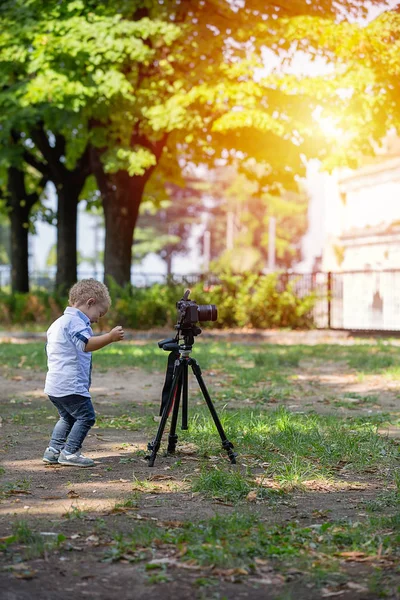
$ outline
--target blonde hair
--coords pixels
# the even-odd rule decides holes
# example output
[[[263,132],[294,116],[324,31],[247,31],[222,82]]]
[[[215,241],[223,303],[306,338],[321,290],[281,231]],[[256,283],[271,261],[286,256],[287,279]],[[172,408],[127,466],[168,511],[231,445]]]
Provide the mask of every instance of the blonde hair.
[[[69,291],[69,303],[72,307],[75,304],[80,304],[86,302],[88,299],[93,298],[98,302],[106,304],[110,307],[111,303],[110,295],[106,285],[92,278],[88,279],[84,279],[74,284]]]

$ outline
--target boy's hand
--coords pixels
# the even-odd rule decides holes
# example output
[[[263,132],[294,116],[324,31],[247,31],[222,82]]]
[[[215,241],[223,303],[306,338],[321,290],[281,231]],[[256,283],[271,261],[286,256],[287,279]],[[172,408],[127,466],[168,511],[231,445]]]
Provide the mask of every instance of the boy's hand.
[[[115,326],[110,332],[110,337],[111,335],[112,342],[117,342],[123,339],[124,337],[124,331],[122,327],[123,326]]]

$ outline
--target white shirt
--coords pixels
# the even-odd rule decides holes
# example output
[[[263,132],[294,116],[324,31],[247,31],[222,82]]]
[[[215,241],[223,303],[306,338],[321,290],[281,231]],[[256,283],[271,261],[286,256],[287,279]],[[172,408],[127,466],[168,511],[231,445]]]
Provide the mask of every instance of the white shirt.
[[[48,361],[48,371],[44,391],[48,396],[61,397],[74,394],[91,397],[89,391],[91,380],[92,352],[85,352],[85,348],[89,338],[93,336],[89,318],[79,310],[68,306],[62,316],[51,325],[47,332],[47,342],[46,349]]]

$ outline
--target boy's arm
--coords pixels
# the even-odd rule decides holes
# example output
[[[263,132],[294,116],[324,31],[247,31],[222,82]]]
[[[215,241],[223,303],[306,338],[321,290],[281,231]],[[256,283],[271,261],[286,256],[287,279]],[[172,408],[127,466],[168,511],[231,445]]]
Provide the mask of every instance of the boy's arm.
[[[86,344],[84,352],[92,352],[100,349],[111,343],[116,342],[122,340],[124,336],[124,332],[122,326],[117,326],[108,333],[102,335],[91,337]]]

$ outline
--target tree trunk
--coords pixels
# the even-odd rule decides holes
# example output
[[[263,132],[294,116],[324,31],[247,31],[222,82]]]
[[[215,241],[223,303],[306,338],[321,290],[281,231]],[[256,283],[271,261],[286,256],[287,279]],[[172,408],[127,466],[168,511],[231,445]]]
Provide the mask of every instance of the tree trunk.
[[[56,187],[58,199],[57,220],[57,263],[56,288],[63,293],[76,282],[77,276],[77,209],[79,196],[89,172],[89,145],[79,159],[73,171],[68,170],[64,164],[66,141],[62,135],[55,135],[55,144],[50,146],[49,133],[46,129],[44,123],[38,123],[31,133],[31,137],[45,160],[47,164],[37,163],[32,165],[45,175],[47,179],[52,181]],[[31,166],[33,157],[27,153],[23,156]]]
[[[57,222],[57,263],[56,286],[57,290],[64,293],[77,281],[77,213],[78,201],[80,190],[74,186],[67,183],[58,187],[57,193],[58,197]]]
[[[29,216],[25,206],[21,206],[12,208],[10,216],[11,224],[11,276],[12,292],[29,292],[28,248],[28,236]]]
[[[145,183],[145,179],[140,176],[130,177],[126,171],[120,171],[115,174],[105,176],[101,190],[106,229],[104,257],[104,279],[106,283],[110,277],[119,285],[123,286],[130,283],[131,279],[132,246],[134,229],[136,224]]]
[[[7,205],[10,210],[11,236],[11,278],[12,292],[29,292],[28,248],[29,214],[34,203],[37,199],[37,194],[29,195],[26,193],[24,172],[14,167],[8,168],[8,188]]]
[[[131,176],[125,171],[119,171],[113,174],[105,173],[101,157],[101,150],[91,146],[90,154],[91,172],[95,175],[101,195],[105,219],[105,226],[106,230],[104,256],[104,280],[106,284],[110,277],[121,286],[131,283],[131,268],[133,235],[139,213],[139,209],[146,183],[149,179],[156,165],[151,167],[142,175]],[[164,134],[159,140],[153,143],[143,138],[132,139],[132,146],[137,143],[151,149],[156,159],[157,164],[167,140],[168,135]]]
[[[167,268],[167,278],[170,278],[172,274],[172,260],[173,256],[172,252],[166,256],[165,260]]]

